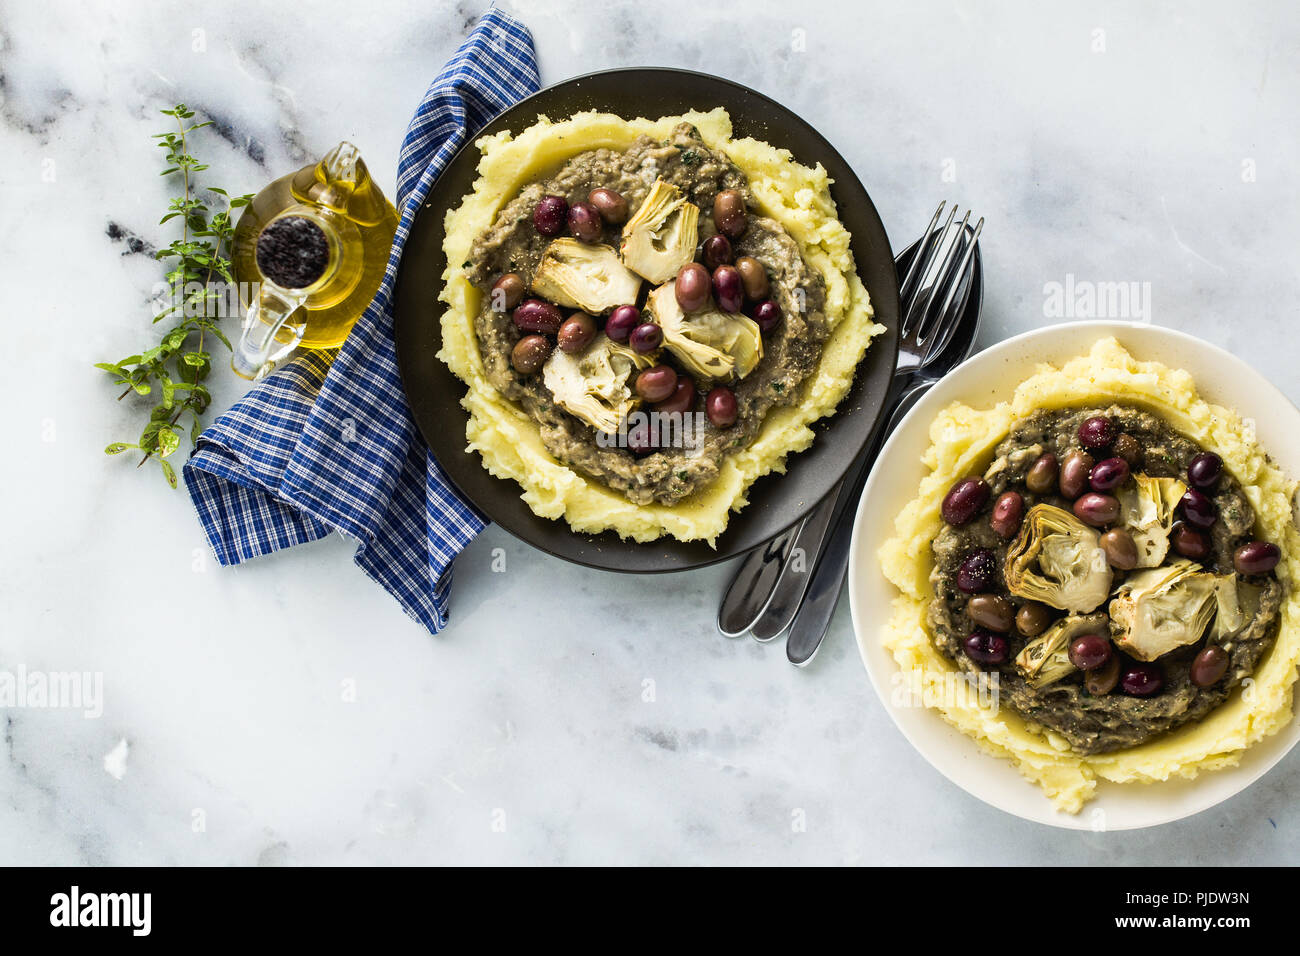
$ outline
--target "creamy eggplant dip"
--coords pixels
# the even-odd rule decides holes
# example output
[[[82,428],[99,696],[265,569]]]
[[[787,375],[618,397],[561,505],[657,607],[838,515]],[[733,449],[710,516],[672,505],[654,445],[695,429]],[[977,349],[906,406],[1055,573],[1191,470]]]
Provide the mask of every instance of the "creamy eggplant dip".
[[[998,673],[1000,701],[1040,728],[1055,732],[1079,755],[1101,754],[1136,746],[1209,714],[1251,675],[1277,636],[1286,588],[1273,572],[1282,555],[1278,545],[1256,538],[1256,514],[1241,486],[1219,459],[1141,407],[1119,405],[1038,411],[1018,421],[999,446],[985,474],[957,480],[942,501],[943,529],[933,542],[933,598],[926,611],[927,631],[940,653],[970,673]]]
[[[473,322],[486,379],[536,423],[548,453],[637,504],[676,504],[715,480],[726,457],[751,444],[771,409],[796,402],[805,380],[817,369],[830,328],[825,315],[826,281],[804,261],[798,244],[776,220],[755,214],[746,175],[723,151],[707,147],[694,125],[681,122],[666,141],[642,135],[626,149],[594,149],[574,155],[551,178],[528,184],[506,204],[473,243],[464,269],[468,280],[485,294]]]

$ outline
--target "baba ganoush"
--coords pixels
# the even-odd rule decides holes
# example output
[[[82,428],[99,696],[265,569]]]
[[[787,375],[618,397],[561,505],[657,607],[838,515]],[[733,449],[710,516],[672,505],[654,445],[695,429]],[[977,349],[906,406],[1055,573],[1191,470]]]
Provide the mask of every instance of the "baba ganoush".
[[[877,327],[828,191],[824,169],[800,166],[790,154],[753,140],[733,140],[725,111],[648,121],[588,114],[481,141],[483,179],[447,221],[448,277],[442,358],[470,385],[468,439],[490,470],[519,480],[532,510],[547,517],[564,517],[579,531],[613,530],[639,541],[667,534],[711,540],[725,527],[728,512],[744,506],[747,486],[812,441],[811,422],[833,411]],[[522,165],[509,170],[502,157],[512,152]]]

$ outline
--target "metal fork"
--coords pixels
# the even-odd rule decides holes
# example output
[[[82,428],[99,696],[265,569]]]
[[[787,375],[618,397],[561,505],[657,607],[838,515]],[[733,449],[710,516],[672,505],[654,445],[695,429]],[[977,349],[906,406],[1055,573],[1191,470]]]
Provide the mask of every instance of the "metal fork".
[[[740,636],[752,627],[756,640],[771,640],[795,620],[786,655],[799,666],[808,663],[817,650],[834,607],[847,558],[850,522],[872,461],[903,408],[942,373],[935,368],[957,329],[966,300],[957,293],[969,291],[968,275],[984,220],[969,229],[969,210],[959,225],[954,225],[957,208],[953,205],[941,230],[936,228],[947,203],[941,203],[931,220],[899,291],[905,307],[900,330],[900,355],[877,429],[845,478],[799,526],[752,553],[743,564],[719,611],[718,629],[728,636]],[[805,567],[793,566],[801,559]]]

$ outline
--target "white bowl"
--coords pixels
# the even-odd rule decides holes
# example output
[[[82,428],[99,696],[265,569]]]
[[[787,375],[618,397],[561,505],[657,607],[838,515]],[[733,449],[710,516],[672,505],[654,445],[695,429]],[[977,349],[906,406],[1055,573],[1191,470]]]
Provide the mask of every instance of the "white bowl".
[[[882,575],[875,555],[894,530],[894,519],[915,494],[925,471],[920,460],[929,443],[929,426],[938,412],[954,400],[982,408],[1009,397],[1042,360],[1057,364],[1088,351],[1097,339],[1113,334],[1134,356],[1189,371],[1204,399],[1235,409],[1255,422],[1259,440],[1286,475],[1300,475],[1300,410],[1258,373],[1230,353],[1180,332],[1150,325],[1099,321],[1050,326],[1011,338],[972,357],[932,389],[908,413],[884,447],[865,488],[856,514],[848,577],[852,618],[861,656],[880,699],[903,734],[936,769],[972,795],[1008,813],[1053,826],[1076,829],[1111,830],[1138,828],[1174,821],[1209,808],[1245,789],[1279,761],[1300,738],[1300,720],[1247,750],[1236,767],[1203,773],[1193,780],[1121,785],[1101,781],[1094,797],[1077,816],[1056,811],[1040,789],[1023,778],[1009,761],[984,753],[973,740],[950,726],[935,711],[921,706],[899,707],[891,702],[898,667],[880,639],[897,591]]]

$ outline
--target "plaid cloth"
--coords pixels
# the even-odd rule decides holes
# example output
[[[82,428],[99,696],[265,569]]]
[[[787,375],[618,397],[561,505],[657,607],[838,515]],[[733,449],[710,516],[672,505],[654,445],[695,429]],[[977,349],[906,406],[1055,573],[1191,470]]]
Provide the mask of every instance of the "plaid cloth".
[[[540,88],[532,37],[521,23],[494,9],[488,11],[427,91],[410,124],[400,154],[397,184],[400,219],[383,281],[375,297],[338,353],[307,353],[272,373],[204,432],[184,470],[185,481],[217,560],[225,566],[337,532],[359,540],[354,562],[393,595],[413,618],[435,633],[446,624],[453,560],[485,525],[485,519],[454,490],[424,444],[412,420],[396,365],[391,301],[400,255],[414,218],[430,188],[457,150],[497,113]]]

